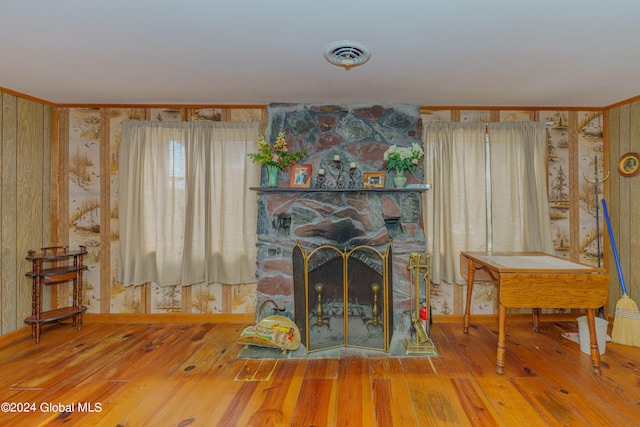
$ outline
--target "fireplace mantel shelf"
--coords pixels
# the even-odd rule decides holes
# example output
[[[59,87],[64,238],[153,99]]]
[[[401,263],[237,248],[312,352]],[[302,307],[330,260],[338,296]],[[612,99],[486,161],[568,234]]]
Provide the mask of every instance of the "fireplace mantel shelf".
[[[431,188],[301,188],[279,187],[275,188],[271,187],[250,187],[250,190],[265,193],[316,193],[339,192],[349,192],[353,193],[362,192],[422,192],[427,191]]]

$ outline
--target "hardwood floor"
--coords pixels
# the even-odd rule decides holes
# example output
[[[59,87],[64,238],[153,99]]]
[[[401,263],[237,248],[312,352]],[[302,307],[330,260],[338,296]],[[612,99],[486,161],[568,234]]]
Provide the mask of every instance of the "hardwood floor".
[[[590,357],[580,352],[578,345],[560,337],[563,331],[577,331],[576,323],[541,323],[541,333],[534,333],[529,323],[508,323],[505,375],[495,374],[496,325],[472,325],[469,335],[463,335],[461,324],[433,324],[431,335],[440,355],[436,357],[391,357],[289,360],[244,360],[237,357],[242,347],[234,342],[245,325],[229,324],[85,324],[80,333],[67,324],[44,327],[40,344],[35,345],[28,328],[0,339],[0,401],[10,403],[16,412],[8,412],[5,403],[0,414],[0,424],[15,426],[59,425],[134,426],[414,426],[533,426],[556,425],[579,426],[631,426],[640,424],[640,348],[608,343],[602,362],[602,376],[592,375]]]

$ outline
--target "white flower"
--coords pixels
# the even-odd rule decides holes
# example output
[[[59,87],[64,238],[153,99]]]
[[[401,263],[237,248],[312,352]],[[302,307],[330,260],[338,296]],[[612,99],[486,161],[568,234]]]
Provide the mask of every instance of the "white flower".
[[[411,158],[413,153],[412,152],[411,148],[407,147],[403,147],[398,150],[398,151],[400,155],[400,159],[404,160],[405,159],[409,159]]]
[[[424,152],[421,146],[416,143],[412,143],[411,147],[399,147],[395,144],[390,146],[383,154],[383,159],[386,163],[387,170],[397,172],[395,173],[409,172],[413,172],[419,164],[420,159],[424,156]]]

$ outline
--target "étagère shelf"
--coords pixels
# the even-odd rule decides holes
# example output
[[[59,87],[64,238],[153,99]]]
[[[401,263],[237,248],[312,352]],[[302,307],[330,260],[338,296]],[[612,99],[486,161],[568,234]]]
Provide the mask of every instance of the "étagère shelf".
[[[82,297],[82,279],[83,271],[89,268],[83,264],[83,256],[87,254],[86,247],[80,245],[79,250],[72,251],[66,246],[43,247],[40,254],[30,250],[26,259],[32,263],[32,270],[25,274],[32,279],[32,315],[25,319],[25,323],[32,325],[32,336],[35,340],[36,344],[40,342],[40,333],[42,324],[61,320],[72,317],[72,325],[80,330],[82,326],[82,313],[88,308],[81,305]],[[71,306],[49,310],[44,312],[41,311],[41,297],[43,284],[49,285],[73,281],[73,293]],[[55,263],[55,265],[47,268],[43,268],[43,263]]]

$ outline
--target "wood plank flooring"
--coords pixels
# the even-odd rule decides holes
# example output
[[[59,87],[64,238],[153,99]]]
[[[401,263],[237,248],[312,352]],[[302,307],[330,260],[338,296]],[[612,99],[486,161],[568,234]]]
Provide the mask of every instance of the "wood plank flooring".
[[[580,352],[578,345],[562,338],[561,333],[578,331],[575,323],[542,323],[540,333],[534,333],[529,323],[508,323],[505,375],[495,374],[496,341],[497,335],[495,325],[472,325],[469,335],[462,334],[462,324],[433,324],[431,332],[439,357],[386,357],[330,359],[271,360],[237,359],[242,347],[234,343],[245,324],[85,324],[82,331],[73,330],[68,323],[44,327],[40,344],[35,345],[28,328],[0,339],[0,424],[15,426],[287,426],[379,426],[640,426],[640,348],[608,343],[602,362],[602,376],[593,375],[589,356]]]

